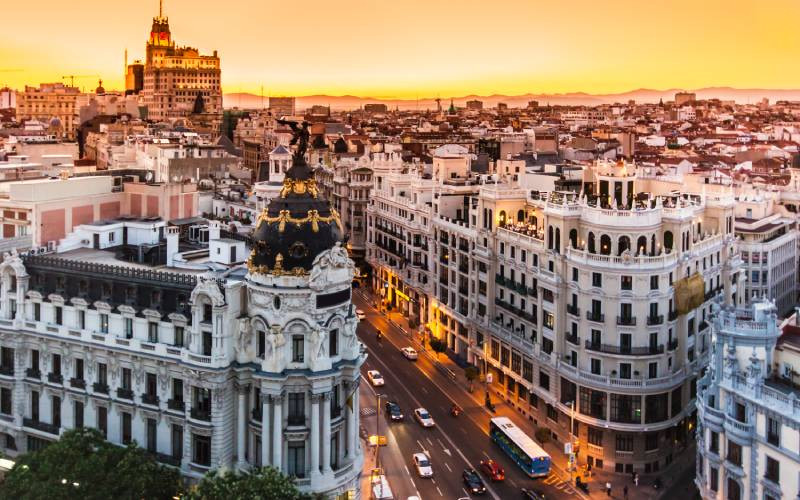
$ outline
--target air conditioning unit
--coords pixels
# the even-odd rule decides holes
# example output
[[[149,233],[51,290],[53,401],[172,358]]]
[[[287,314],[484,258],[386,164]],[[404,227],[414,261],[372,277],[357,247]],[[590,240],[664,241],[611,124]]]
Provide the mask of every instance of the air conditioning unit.
[[[37,252],[38,254],[42,254],[46,253],[47,249],[46,247],[39,247]]]
[[[793,369],[791,364],[783,362],[783,368],[781,374],[782,378],[790,380],[792,379]]]
[[[82,241],[81,239],[81,244],[83,245],[87,245],[91,243],[89,239],[83,239]]]

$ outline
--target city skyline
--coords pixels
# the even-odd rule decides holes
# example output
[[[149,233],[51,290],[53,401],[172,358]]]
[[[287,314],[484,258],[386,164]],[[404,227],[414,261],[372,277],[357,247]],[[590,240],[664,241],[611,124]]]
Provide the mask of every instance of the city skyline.
[[[406,3],[401,7],[351,0],[334,5],[309,1],[307,11],[314,14],[297,21],[291,6],[235,2],[230,9],[219,10],[207,1],[170,0],[163,5],[177,43],[195,46],[203,52],[220,51],[223,93],[245,92],[268,95],[353,95],[384,98],[571,92],[612,93],[641,88],[695,88],[720,85],[772,89],[795,87],[800,71],[786,63],[800,36],[787,25],[800,13],[800,5],[780,0],[756,7],[745,2],[672,2],[658,10],[629,1],[614,1],[600,12],[585,1],[565,6],[509,1],[489,13],[477,2],[463,2],[456,11],[446,2]],[[107,4],[92,0],[75,5],[46,1],[44,6],[13,4],[6,7],[8,18],[31,19],[36,14],[36,32],[67,33],[60,36],[32,37],[29,23],[10,23],[0,37],[0,84],[20,88],[76,74],[76,85],[90,90],[101,77],[106,88],[121,89],[125,49],[130,62],[144,57],[144,44],[151,18],[158,14],[158,1],[118,5],[108,20],[98,24],[97,13],[108,14]]]

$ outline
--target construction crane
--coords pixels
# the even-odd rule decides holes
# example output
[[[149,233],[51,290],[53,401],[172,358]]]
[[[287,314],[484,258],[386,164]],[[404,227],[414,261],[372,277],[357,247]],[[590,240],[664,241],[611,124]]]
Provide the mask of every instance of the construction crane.
[[[70,86],[74,88],[74,79],[76,78],[80,79],[85,78],[99,78],[99,75],[65,75],[67,76],[62,76],[62,80],[69,79],[70,79]]]

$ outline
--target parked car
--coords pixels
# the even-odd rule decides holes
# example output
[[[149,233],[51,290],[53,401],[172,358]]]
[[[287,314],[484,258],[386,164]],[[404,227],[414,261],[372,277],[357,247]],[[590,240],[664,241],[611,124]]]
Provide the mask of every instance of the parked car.
[[[486,488],[481,478],[473,468],[466,468],[462,474],[462,478],[468,492],[475,494],[482,494],[486,492]]]
[[[392,401],[387,401],[385,405],[386,413],[389,417],[391,421],[401,421],[404,419],[404,415],[402,411],[397,403]]]
[[[480,465],[483,472],[493,481],[503,481],[505,477],[503,468],[493,460],[489,459],[490,460],[481,460]]]
[[[415,419],[424,427],[435,427],[435,422],[431,416],[425,408],[416,408],[414,411]]]
[[[418,358],[418,354],[416,350],[414,348],[410,347],[403,347],[401,350],[402,353],[407,359],[412,360],[417,360]]]
[[[427,455],[423,453],[414,453],[412,457],[415,469],[420,477],[427,478],[433,476],[433,470],[429,459]]]
[[[370,370],[367,372],[367,376],[373,386],[384,386],[385,383],[383,378],[379,371],[375,370]]]

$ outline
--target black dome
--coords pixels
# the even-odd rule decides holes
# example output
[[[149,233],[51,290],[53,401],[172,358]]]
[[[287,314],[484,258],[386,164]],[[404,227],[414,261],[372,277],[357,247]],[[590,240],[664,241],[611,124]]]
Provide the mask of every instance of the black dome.
[[[286,173],[283,187],[278,197],[272,199],[267,208],[259,215],[253,235],[254,247],[248,261],[248,266],[251,272],[278,274],[303,274],[311,270],[315,258],[321,253],[335,246],[344,237],[338,213],[331,208],[328,201],[320,198],[313,175],[313,171],[307,165],[299,147],[293,158],[293,165]]]

